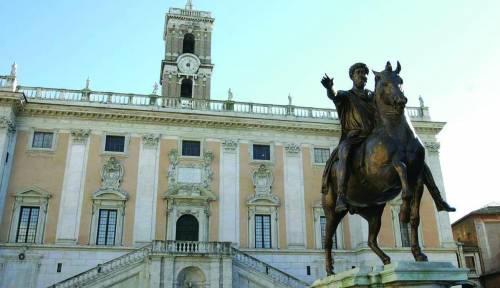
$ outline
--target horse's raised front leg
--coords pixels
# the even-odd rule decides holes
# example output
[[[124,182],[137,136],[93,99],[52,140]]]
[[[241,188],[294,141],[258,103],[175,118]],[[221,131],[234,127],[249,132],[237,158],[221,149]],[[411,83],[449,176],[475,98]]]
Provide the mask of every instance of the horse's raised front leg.
[[[382,251],[378,245],[377,239],[381,226],[381,219],[385,205],[381,205],[374,207],[370,207],[368,211],[361,214],[368,222],[369,226],[368,246],[371,248],[382,261],[385,264],[390,264],[391,260],[389,256]]]
[[[410,241],[412,253],[416,261],[428,261],[427,257],[422,251],[419,242],[418,229],[420,222],[420,205],[423,193],[423,181],[421,176],[417,181],[414,191],[413,200],[411,210],[411,217],[410,221],[411,229]]]
[[[402,223],[408,223],[410,219],[410,207],[412,197],[410,193],[407,175],[407,167],[405,163],[399,160],[394,159],[393,162],[393,166],[397,172],[401,182],[402,188],[402,204],[400,210],[399,218]]]
[[[346,215],[347,211],[344,211],[339,213],[335,212],[335,200],[333,194],[331,191],[327,195],[323,195],[323,207],[325,214],[326,218],[325,245],[325,266],[326,272],[328,276],[334,274],[333,265],[334,261],[333,260],[332,252],[333,240],[333,236],[342,218]]]

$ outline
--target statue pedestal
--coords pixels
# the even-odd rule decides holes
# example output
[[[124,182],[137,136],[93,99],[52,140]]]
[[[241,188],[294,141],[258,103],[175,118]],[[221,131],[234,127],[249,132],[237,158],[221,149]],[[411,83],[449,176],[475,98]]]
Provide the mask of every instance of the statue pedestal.
[[[468,269],[457,268],[448,262],[404,262],[402,261],[383,266],[369,267],[371,266],[363,266],[353,269],[315,281],[311,287],[316,288],[335,288],[356,287],[371,288],[388,287],[392,288],[401,287],[438,288],[450,287],[460,284],[467,280],[467,273]]]

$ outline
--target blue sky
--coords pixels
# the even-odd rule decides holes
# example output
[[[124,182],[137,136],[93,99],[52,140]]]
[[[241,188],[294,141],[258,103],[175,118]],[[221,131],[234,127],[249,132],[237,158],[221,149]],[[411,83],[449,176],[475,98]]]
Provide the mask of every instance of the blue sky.
[[[441,159],[448,200],[460,210],[450,216],[455,219],[492,201],[500,201],[500,189],[497,185],[499,156],[497,151],[498,115],[500,107],[497,76],[500,63],[500,22],[498,14],[500,1],[409,1],[255,0],[251,1],[229,0],[192,0],[196,9],[210,11],[216,19],[213,36],[213,60],[215,67],[212,83],[212,99],[226,99],[228,87],[234,91],[235,100],[282,104],[287,104],[287,94],[291,93],[294,105],[332,107],[319,82],[324,72],[335,77],[336,89],[348,89],[351,85],[347,72],[350,65],[361,60],[375,70],[381,70],[387,60],[401,62],[405,91],[411,106],[418,106],[418,95],[422,95],[433,119],[448,122],[439,139],[441,143]],[[144,93],[150,93],[154,82],[159,80],[160,66],[164,51],[162,35],[165,14],[169,7],[184,7],[186,1],[141,1],[55,0],[37,1],[0,1],[0,23],[3,31],[0,40],[0,74],[7,74],[13,61],[18,62],[18,75],[21,85],[50,87],[83,88],[87,75],[92,79],[91,88],[97,90]],[[372,73],[367,87],[373,88]]]

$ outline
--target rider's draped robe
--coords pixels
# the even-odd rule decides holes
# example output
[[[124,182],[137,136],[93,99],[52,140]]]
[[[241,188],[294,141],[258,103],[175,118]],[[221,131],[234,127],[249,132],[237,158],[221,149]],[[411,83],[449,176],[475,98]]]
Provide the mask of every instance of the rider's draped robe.
[[[333,99],[341,125],[341,137],[339,143],[340,146],[344,141],[348,141],[354,146],[362,143],[371,132],[375,126],[375,116],[376,110],[373,99],[373,92],[365,89],[361,91],[354,89],[346,91],[338,91],[336,95]],[[330,177],[333,166],[337,157],[338,145],[332,152],[327,162],[323,173],[322,186],[321,192],[327,194],[330,183]]]

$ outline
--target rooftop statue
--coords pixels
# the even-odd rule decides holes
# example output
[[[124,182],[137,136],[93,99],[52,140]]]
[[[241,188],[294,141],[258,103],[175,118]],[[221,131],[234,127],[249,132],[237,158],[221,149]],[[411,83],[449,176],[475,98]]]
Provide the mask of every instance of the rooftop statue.
[[[403,81],[399,75],[401,68],[399,62],[395,71],[388,61],[383,72],[375,72],[375,92],[368,91],[365,87],[369,70],[365,64],[357,63],[350,67],[349,75],[353,82],[353,89],[346,91],[334,91],[333,82],[326,74],[321,82],[327,91],[327,95],[334,103],[337,109],[342,130],[341,138],[338,146],[332,153],[325,167],[322,183],[322,203],[326,218],[326,241],[325,245],[326,259],[325,263],[328,276],[333,273],[332,244],[332,236],[338,225],[347,212],[359,214],[369,222],[369,234],[368,245],[380,257],[384,264],[390,263],[390,258],[378,247],[377,237],[381,227],[381,217],[386,203],[402,192],[402,204],[399,217],[401,222],[406,223],[411,222],[411,248],[416,261],[427,261],[426,255],[422,252],[418,241],[419,209],[424,185],[426,185],[439,211],[456,211],[442,199],[429,168],[425,163],[425,149],[404,115],[407,100],[401,88]]]

